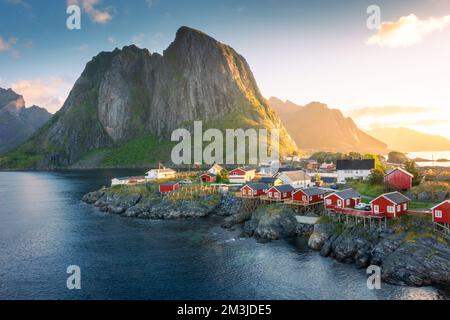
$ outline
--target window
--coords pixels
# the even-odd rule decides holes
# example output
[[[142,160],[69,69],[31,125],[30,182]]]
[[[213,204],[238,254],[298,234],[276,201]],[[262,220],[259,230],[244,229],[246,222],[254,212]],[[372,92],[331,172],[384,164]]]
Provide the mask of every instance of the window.
[[[283,193],[283,197],[287,197],[287,193]]]
[[[397,205],[397,211],[401,211],[401,206],[399,205]]]
[[[338,200],[337,203],[337,204],[339,207],[342,206],[342,200]]]
[[[403,209],[406,210],[407,210],[408,206],[407,203],[404,203],[403,205]]]
[[[435,217],[438,218],[442,218],[442,211],[440,210],[435,210]]]
[[[379,205],[374,205],[373,209],[374,207],[374,211],[377,215],[379,212]]]
[[[327,205],[331,205],[332,202],[331,199],[326,199],[326,203]]]
[[[390,213],[395,213],[395,207],[393,206],[388,206],[387,208],[387,212]]]
[[[347,199],[346,201],[346,205],[350,205],[350,199]]]
[[[274,195],[275,197],[279,197],[279,192],[275,192]]]

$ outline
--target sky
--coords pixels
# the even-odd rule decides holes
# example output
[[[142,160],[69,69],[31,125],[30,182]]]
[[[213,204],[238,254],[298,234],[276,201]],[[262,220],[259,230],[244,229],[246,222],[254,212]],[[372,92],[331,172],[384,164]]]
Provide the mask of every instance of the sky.
[[[54,113],[61,107],[69,92],[87,62],[100,52],[131,44],[161,53],[173,40],[177,29],[184,25],[201,30],[222,42],[230,45],[246,58],[265,97],[273,96],[303,105],[313,101],[319,101],[340,109],[355,120],[365,130],[382,126],[406,126],[425,132],[450,136],[450,0],[351,0],[347,1],[257,0],[129,0],[0,0],[0,87],[11,88],[23,95],[28,105],[38,104]],[[81,30],[69,30],[66,25],[68,4],[81,7]],[[369,5],[377,5],[380,13],[379,24],[368,11]]]

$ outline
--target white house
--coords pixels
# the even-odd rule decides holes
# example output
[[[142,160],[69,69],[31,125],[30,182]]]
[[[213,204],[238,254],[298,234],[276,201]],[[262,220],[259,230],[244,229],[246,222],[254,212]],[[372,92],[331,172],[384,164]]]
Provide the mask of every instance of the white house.
[[[121,177],[119,178],[113,178],[111,181],[111,186],[124,185],[129,184],[129,177]]]
[[[336,168],[337,172],[337,183],[345,183],[347,179],[360,179],[367,180],[370,174],[371,174],[371,170],[375,167],[375,159],[364,159],[360,160],[347,159],[343,160],[337,160]]]
[[[214,164],[207,172],[214,175],[218,175],[220,173],[224,170],[220,165],[216,164]]]
[[[288,184],[290,185],[294,188],[304,188],[312,186],[311,176],[309,174],[302,170],[298,170],[296,171],[287,171],[281,172],[278,176],[278,177],[283,183],[284,184]]]
[[[280,165],[279,161],[270,161],[267,163],[261,163],[259,167],[258,175],[266,177],[272,177],[278,172]]]
[[[163,168],[161,169],[152,169],[146,173],[145,178],[147,180],[152,180],[167,179],[171,179],[175,178],[177,172],[169,168]]]

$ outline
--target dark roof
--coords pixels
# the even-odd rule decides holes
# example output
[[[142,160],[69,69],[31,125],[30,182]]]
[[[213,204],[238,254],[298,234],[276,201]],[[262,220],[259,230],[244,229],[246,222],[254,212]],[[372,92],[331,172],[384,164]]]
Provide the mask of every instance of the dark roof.
[[[321,181],[323,181],[325,183],[331,183],[336,182],[337,178],[335,177],[322,177],[318,180]],[[313,182],[317,181],[315,177],[312,177],[311,180]]]
[[[327,193],[328,192],[323,189],[319,188],[308,188],[304,189],[299,189],[296,191],[301,191],[305,193],[305,194],[309,196],[313,196]]]
[[[280,192],[286,193],[284,192],[290,192],[295,190],[291,185],[287,184],[284,185],[276,186],[273,187],[275,188]]]
[[[301,168],[287,167],[280,167],[278,170],[279,173],[289,171],[294,171],[301,170]]]
[[[411,201],[410,199],[399,192],[394,192],[381,195],[388,199],[397,204]]]
[[[321,180],[325,183],[333,183],[337,181],[337,178],[333,177],[322,177]]]
[[[246,183],[248,184],[244,185],[245,186],[243,187],[248,186],[253,190],[261,190],[268,189],[268,186],[264,183],[256,182],[252,182],[254,183]]]
[[[343,160],[337,160],[336,169],[339,170],[370,170],[374,168],[375,166],[375,160],[373,159],[354,160],[352,159],[345,159]]]
[[[342,199],[346,199],[357,198],[361,197],[361,195],[353,189],[348,189],[340,191],[334,193]]]
[[[259,182],[264,183],[268,183],[273,184],[277,179],[278,181],[278,178],[272,177],[262,177],[259,181]]]

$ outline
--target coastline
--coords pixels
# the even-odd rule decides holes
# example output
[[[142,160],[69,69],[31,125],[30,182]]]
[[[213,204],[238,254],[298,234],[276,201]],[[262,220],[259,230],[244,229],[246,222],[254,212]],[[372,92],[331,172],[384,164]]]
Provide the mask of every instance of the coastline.
[[[324,257],[330,257],[340,262],[353,264],[358,268],[365,268],[371,265],[381,266],[383,281],[390,284],[405,286],[441,286],[450,287],[450,248],[447,240],[433,234],[431,221],[425,219],[405,217],[390,223],[386,231],[368,230],[359,225],[355,226],[344,226],[336,222],[332,217],[324,216],[322,212],[314,212],[312,216],[321,216],[316,225],[305,225],[297,222],[294,210],[274,205],[265,205],[246,210],[242,205],[242,200],[230,195],[200,195],[173,199],[157,195],[154,189],[147,190],[146,194],[121,193],[118,189],[105,188],[84,195],[82,201],[97,207],[102,211],[124,217],[146,219],[197,219],[212,215],[223,217],[221,228],[233,230],[238,227],[242,229],[241,237],[252,237],[263,243],[274,240],[301,237],[308,239],[308,246]]]

